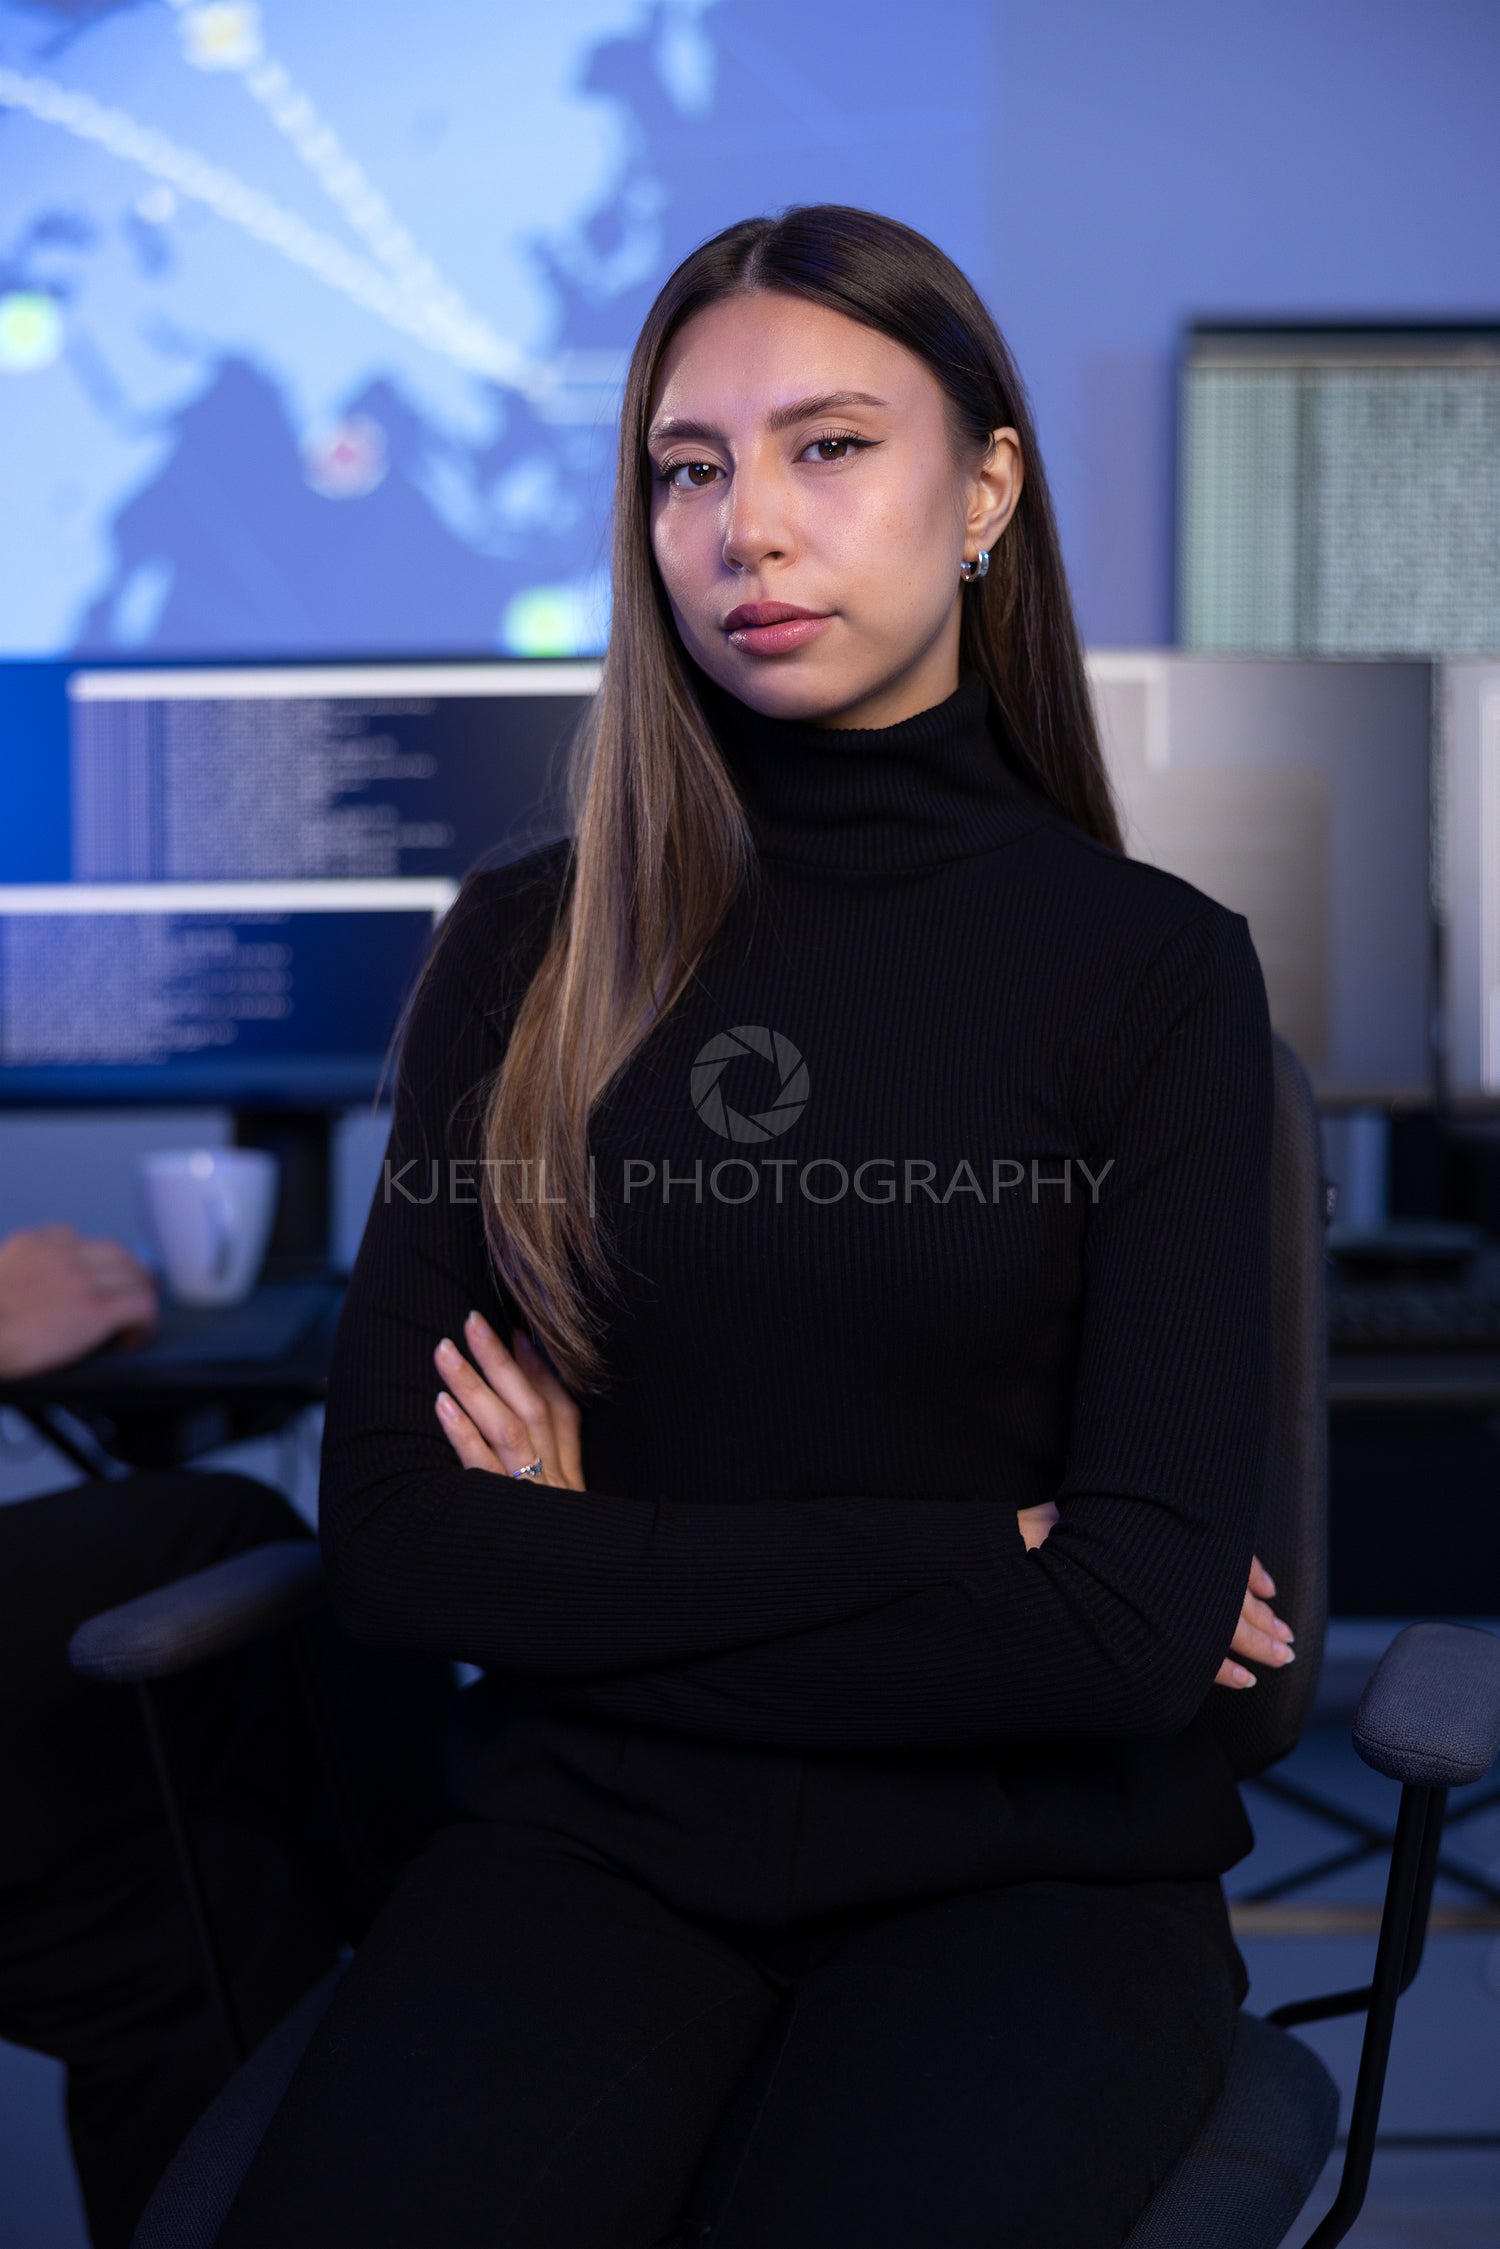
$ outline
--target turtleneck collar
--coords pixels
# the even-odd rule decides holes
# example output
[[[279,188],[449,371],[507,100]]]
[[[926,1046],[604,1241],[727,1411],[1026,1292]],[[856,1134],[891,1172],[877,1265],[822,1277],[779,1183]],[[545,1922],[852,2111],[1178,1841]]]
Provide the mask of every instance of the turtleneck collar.
[[[1007,730],[980,675],[968,671],[954,694],[940,704],[889,727],[843,729],[763,716],[701,674],[695,684],[744,806],[761,857],[851,874],[877,875],[905,871],[999,848],[1050,816],[1050,803],[1006,762]]]

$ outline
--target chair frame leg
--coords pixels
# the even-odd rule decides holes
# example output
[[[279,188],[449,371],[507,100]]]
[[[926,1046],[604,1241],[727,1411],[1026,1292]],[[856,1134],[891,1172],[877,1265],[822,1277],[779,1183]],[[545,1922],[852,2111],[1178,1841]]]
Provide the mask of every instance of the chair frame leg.
[[[1274,1878],[1253,1889],[1236,1894],[1236,1903],[1268,1903],[1372,1857],[1388,1853],[1393,1840],[1392,1831],[1276,1774],[1256,1774],[1246,1784],[1358,1839],[1351,1845]],[[1486,1903],[1500,1905],[1500,1886],[1470,1869],[1444,1859],[1438,1870],[1447,1878]],[[1447,1814],[1448,1834],[1464,1820],[1493,1809],[1500,1800],[1500,1789],[1467,1801]]]
[[[350,1878],[355,1886],[355,1903],[365,1928],[393,1880],[393,1870],[381,1862],[371,1850],[346,1764],[311,1657],[305,1625],[298,1623],[286,1627],[280,1636],[298,1704],[333,1816],[336,1837]]]
[[[1440,1866],[1440,1842],[1443,1829],[1445,1790],[1428,1791],[1431,1800],[1422,1834],[1407,1952],[1401,1975],[1398,1996],[1409,1988],[1420,1966],[1428,1927],[1433,1889]],[[1317,1998],[1285,2004],[1267,2016],[1284,2028],[1368,2010],[1374,1995],[1373,1984]]]
[[[203,1979],[218,2032],[227,2082],[250,2052],[220,1948],[214,1934],[199,1859],[193,1843],[177,1767],[153,1680],[139,1679],[134,1683],[137,1701],[160,1792],[174,1856],[194,1930]],[[369,1850],[345,1765],[312,1664],[302,1626],[293,1624],[281,1634],[299,1708],[311,1740],[317,1766],[331,1802],[337,1840],[356,1893],[353,1902],[366,1928],[392,1876]]]
[[[1345,2238],[1364,2204],[1373,2160],[1397,2003],[1417,1973],[1422,1958],[1439,1855],[1447,1789],[1405,1786],[1397,1819],[1373,1979],[1370,1986],[1272,2010],[1267,2019],[1284,2027],[1365,2010],[1367,2018],[1339,2191],[1332,2206],[1303,2249],[1330,2249]]]
[[[209,1999],[220,2033],[228,2078],[238,2068],[248,2051],[221,1954],[213,1933],[197,1855],[192,1842],[174,1761],[151,1682],[142,1680],[136,1683],[137,1698],[162,1797],[174,1853],[192,1919]]]

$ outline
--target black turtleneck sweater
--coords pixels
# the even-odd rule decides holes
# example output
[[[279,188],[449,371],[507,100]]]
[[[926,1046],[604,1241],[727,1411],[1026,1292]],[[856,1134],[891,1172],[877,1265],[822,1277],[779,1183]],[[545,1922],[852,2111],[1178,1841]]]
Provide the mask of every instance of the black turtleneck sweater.
[[[337,1617],[356,1638],[473,1661],[489,1675],[462,1695],[457,1784],[471,1812],[545,1827],[625,1865],[680,1907],[774,1925],[810,1912],[1029,1878],[1193,1880],[1222,1874],[1252,1841],[1231,1773],[1206,1718],[1248,1575],[1268,1419],[1270,1048],[1264,986],[1245,922],[1181,881],[1089,840],[1030,786],[982,684],[972,676],[941,706],[885,730],[833,730],[766,719],[713,688],[707,706],[754,831],[760,864],[678,1000],[597,1107],[589,1130],[598,1205],[614,1234],[621,1299],[607,1308],[608,1394],[583,1401],[583,1493],[459,1469],[435,1418],[432,1347],[477,1305],[506,1335],[516,1308],[498,1295],[483,1249],[471,1091],[500,1062],[518,1001],[544,950],[567,845],[471,878],[451,912],[402,1052],[386,1181],[373,1203],[338,1339],[324,1443],[322,1534]],[[1061,1517],[1042,1547],[1027,1551],[1015,1514],[1054,1499]]]

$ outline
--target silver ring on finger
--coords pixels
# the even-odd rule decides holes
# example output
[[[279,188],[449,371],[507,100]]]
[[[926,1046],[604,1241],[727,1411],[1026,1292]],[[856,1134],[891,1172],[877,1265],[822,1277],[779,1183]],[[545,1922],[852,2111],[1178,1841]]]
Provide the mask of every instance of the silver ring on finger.
[[[543,1462],[540,1455],[531,1462],[525,1466],[509,1472],[509,1476],[516,1477],[541,1478],[543,1470]]]

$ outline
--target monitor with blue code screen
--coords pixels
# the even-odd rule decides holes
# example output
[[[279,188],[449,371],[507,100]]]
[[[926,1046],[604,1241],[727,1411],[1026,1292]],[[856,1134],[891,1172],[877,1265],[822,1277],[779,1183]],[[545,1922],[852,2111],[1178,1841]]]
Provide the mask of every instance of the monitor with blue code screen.
[[[0,666],[0,1104],[181,1103],[300,1109],[354,1105],[380,1089],[399,1017],[436,927],[466,872],[566,832],[563,754],[597,682],[596,665],[481,661],[444,663],[75,664],[24,661]]]

